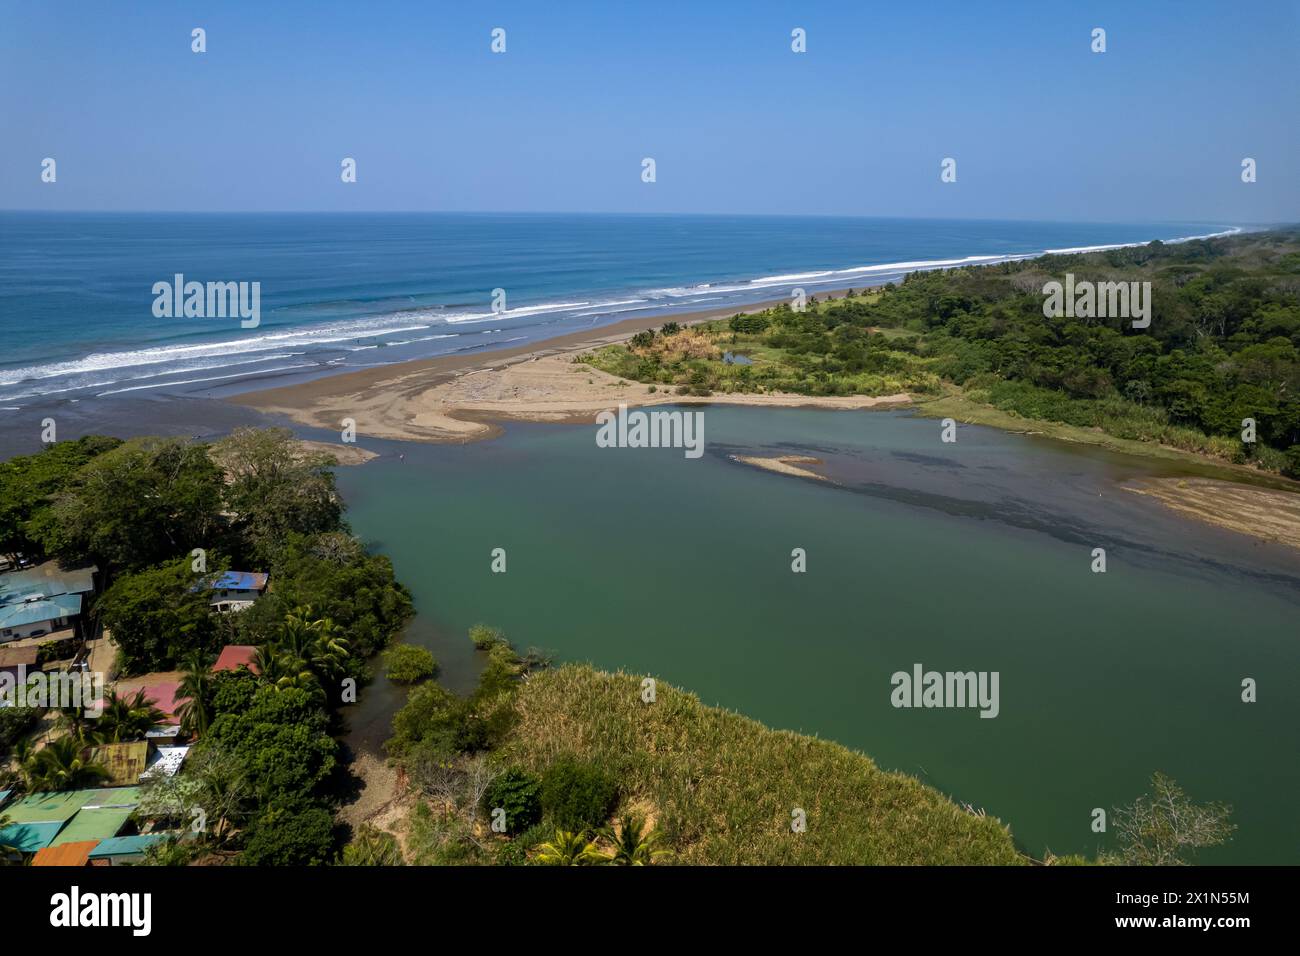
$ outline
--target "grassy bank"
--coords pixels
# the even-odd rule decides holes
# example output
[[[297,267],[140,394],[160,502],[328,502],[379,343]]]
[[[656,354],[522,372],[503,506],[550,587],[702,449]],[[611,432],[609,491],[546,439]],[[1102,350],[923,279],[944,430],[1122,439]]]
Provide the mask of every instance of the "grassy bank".
[[[350,865],[856,865],[1024,865],[1035,862],[1017,850],[1008,827],[901,773],[880,770],[869,757],[838,744],[793,732],[773,730],[734,712],[703,705],[694,694],[636,675],[603,672],[579,663],[552,668],[548,656],[532,648],[521,656],[499,630],[476,625],[470,633],[485,665],[476,690],[461,698],[430,680],[415,687],[395,720],[387,749],[406,786],[390,803],[402,813],[379,812],[357,829],[342,861]],[[1115,846],[1095,859],[1048,856],[1044,864],[1186,863],[1198,848],[1220,844],[1232,833],[1229,806],[1193,803],[1173,781],[1156,772],[1152,792],[1111,811]]]
[[[670,322],[659,333],[643,332],[625,345],[609,345],[579,358],[603,371],[686,396],[778,392],[816,396],[879,395],[907,391],[932,414],[1080,440],[1086,430],[1119,442],[1122,450],[1168,457],[1180,451],[1263,472],[1300,478],[1300,235],[1292,230],[1186,243],[1149,246],[907,275],[903,284],[809,304],[800,312],[788,305],[683,329]],[[1120,316],[1044,316],[1045,287],[1068,273],[1085,283],[1149,283],[1150,327],[1138,330]],[[1249,421],[1255,437],[1244,438]]]
[[[1201,476],[1292,491],[1296,489],[1295,482],[1258,467],[1234,462],[1232,454],[1215,454],[1211,451],[1177,447],[1154,440],[1141,440],[1115,435],[1096,425],[1076,425],[1040,418],[1029,418],[1013,410],[1004,409],[989,403],[985,392],[946,385],[938,396],[920,398],[913,404],[917,413],[929,418],[950,418],[966,424],[975,424],[1028,435],[1037,435],[1071,443],[1093,445],[1116,452],[1176,463]]]
[[[1027,861],[1016,851],[1008,830],[996,820],[967,812],[933,789],[906,775],[882,771],[867,757],[835,743],[768,728],[742,715],[703,705],[695,695],[658,683],[655,703],[643,703],[641,677],[600,672],[582,665],[535,673],[518,691],[518,722],[500,751],[503,759],[537,773],[569,754],[604,769],[620,782],[624,803],[654,818],[678,862],[704,864],[1016,864]],[[806,812],[807,832],[792,833],[792,812],[798,807]]]

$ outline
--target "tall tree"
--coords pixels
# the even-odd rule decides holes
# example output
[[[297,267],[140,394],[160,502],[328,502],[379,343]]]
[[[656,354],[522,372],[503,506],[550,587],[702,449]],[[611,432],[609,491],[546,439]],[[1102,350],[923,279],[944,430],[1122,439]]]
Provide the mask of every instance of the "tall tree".
[[[191,652],[208,650],[213,645],[217,622],[210,611],[207,587],[211,577],[194,573],[189,558],[181,559],[119,576],[98,601],[96,610],[105,626],[110,629],[119,648],[121,665],[129,673],[168,669]]]
[[[341,527],[342,505],[331,467],[335,462],[330,456],[306,451],[287,428],[240,428],[214,446],[213,455],[227,474],[225,499],[236,529],[245,535],[260,560],[269,564],[289,533],[315,534],[335,531]]]
[[[47,524],[46,514],[53,505],[52,498],[70,484],[81,467],[98,455],[121,444],[120,440],[101,436],[88,436],[76,440],[57,443],[34,455],[16,457],[0,464],[0,554],[12,558],[20,554],[30,557],[41,557],[43,552],[40,527]]]
[[[184,658],[184,676],[178,689],[178,697],[182,699],[176,716],[180,718],[182,730],[189,735],[200,736],[206,732],[212,717],[211,702],[213,687],[213,678],[204,654],[197,650],[190,650]]]
[[[108,568],[134,570],[185,554],[196,548],[215,549],[221,544],[222,476],[203,446],[174,438],[143,438],[130,440],[95,457],[79,470],[71,484],[58,497],[47,522],[41,528],[45,550],[71,561],[89,558]]]

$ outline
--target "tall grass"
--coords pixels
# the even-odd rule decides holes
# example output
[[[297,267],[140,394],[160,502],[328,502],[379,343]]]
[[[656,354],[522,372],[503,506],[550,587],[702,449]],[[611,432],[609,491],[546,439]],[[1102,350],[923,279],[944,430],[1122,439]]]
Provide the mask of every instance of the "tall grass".
[[[904,774],[882,771],[867,757],[835,743],[767,727],[735,713],[702,705],[697,697],[659,682],[654,703],[643,703],[641,677],[571,665],[533,675],[520,690],[517,702],[519,721],[503,750],[505,758],[538,773],[564,754],[605,767],[620,780],[624,801],[651,813],[679,862],[698,864],[1020,864],[1027,861],[1016,851],[1008,829],[995,819],[967,812],[933,789]],[[798,807],[806,812],[807,832],[792,832],[792,812]]]

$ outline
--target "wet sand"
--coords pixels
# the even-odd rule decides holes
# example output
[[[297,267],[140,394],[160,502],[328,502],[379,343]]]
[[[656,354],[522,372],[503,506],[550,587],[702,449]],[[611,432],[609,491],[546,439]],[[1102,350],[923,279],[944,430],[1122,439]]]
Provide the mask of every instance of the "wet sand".
[[[1126,490],[1153,498],[1181,514],[1266,541],[1277,542],[1300,550],[1300,494],[1290,492],[1269,490],[1236,483],[1203,478],[1153,478],[1133,481],[1123,486]]]
[[[910,403],[910,395],[825,397],[775,393],[694,397],[619,378],[574,361],[581,353],[627,340],[637,333],[674,320],[686,326],[738,314],[731,308],[650,318],[643,317],[507,349],[446,356],[331,376],[288,386],[230,396],[227,401],[318,428],[341,431],[351,419],[359,436],[443,443],[477,441],[500,434],[496,422],[512,420],[562,422],[593,421],[596,413],[619,405],[700,404],[857,409],[900,406]],[[756,313],[786,300],[758,303],[742,311]]]
[[[114,396],[81,401],[65,400],[33,404],[16,411],[0,412],[0,460],[38,452],[43,448],[44,420],[53,419],[58,441],[94,434],[126,438],[150,435],[177,436],[213,442],[241,426],[264,426],[277,424],[253,408],[207,398],[161,393],[145,396]]]
[[[737,462],[788,476],[814,479],[820,481],[830,481],[829,477],[803,466],[823,464],[822,460],[811,456],[789,455],[770,457],[732,455],[731,458]]]

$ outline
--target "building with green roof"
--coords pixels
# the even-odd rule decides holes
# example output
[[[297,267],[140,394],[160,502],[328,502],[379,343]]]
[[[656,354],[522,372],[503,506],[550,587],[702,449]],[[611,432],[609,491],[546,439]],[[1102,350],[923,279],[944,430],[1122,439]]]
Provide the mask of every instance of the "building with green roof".
[[[68,842],[101,839],[116,836],[140,801],[141,787],[121,787],[32,794],[13,801],[4,812],[10,823],[0,831],[0,843],[14,846],[25,853]]]

